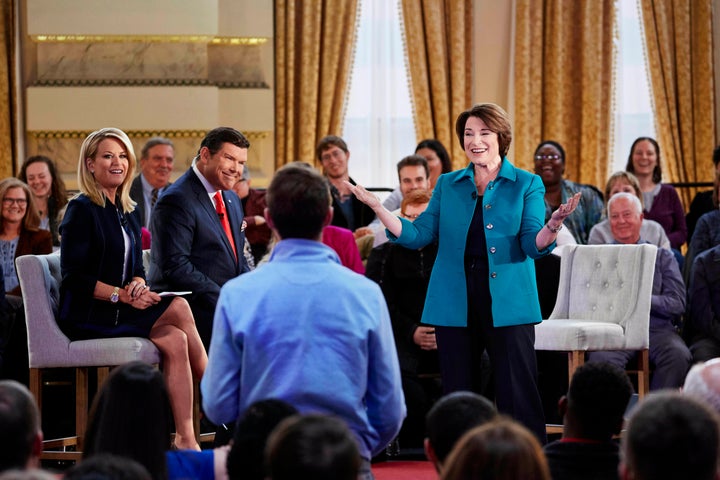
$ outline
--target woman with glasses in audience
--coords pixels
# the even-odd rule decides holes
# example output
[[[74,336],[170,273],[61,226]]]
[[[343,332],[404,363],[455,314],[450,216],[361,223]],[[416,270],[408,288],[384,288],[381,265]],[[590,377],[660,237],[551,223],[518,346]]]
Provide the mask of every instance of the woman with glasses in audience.
[[[66,189],[63,180],[58,175],[55,163],[49,158],[45,156],[31,156],[23,164],[18,175],[19,179],[26,183],[30,188],[38,215],[40,219],[40,228],[51,231],[53,245],[59,247],[60,243],[59,234],[59,226],[62,220],[65,207],[68,202]]]
[[[557,142],[549,140],[541,142],[537,147],[534,156],[534,165],[535,173],[540,176],[545,187],[545,221],[549,220],[552,212],[574,195],[580,192],[580,201],[574,212],[567,218],[565,225],[572,234],[578,244],[587,244],[590,229],[601,220],[603,209],[603,200],[601,195],[595,187],[576,183],[564,178],[565,168],[565,149]]]
[[[78,181],[80,194],[71,200],[60,228],[62,282],[60,288],[59,325],[72,340],[99,338],[134,336],[149,338],[158,348],[162,356],[162,368],[169,390],[176,430],[175,445],[179,448],[200,450],[194,432],[192,419],[193,397],[193,376],[199,380],[205,371],[207,355],[199,336],[191,310],[186,300],[180,297],[161,297],[146,284],[142,260],[140,219],[129,193],[136,162],[132,144],[124,132],[114,128],[104,128],[90,134],[82,144],[78,164]]]
[[[4,280],[8,308],[0,310],[0,365],[2,365],[2,377],[14,379],[27,384],[28,377],[27,337],[20,286],[15,267],[15,258],[28,254],[47,254],[52,252],[52,241],[50,232],[39,228],[40,220],[34,206],[32,194],[26,184],[15,178],[8,178],[0,182],[0,197],[2,201],[0,219],[0,259]]]

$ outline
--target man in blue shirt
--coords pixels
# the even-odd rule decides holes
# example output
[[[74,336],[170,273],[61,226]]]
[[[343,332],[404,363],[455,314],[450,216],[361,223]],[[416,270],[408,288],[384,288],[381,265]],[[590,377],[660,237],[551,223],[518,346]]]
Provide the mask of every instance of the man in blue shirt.
[[[322,230],[332,219],[331,197],[326,180],[311,168],[300,165],[289,165],[279,170],[268,188],[265,214],[268,225],[281,239],[274,248],[269,262],[261,268],[227,282],[221,291],[215,314],[208,366],[201,383],[204,411],[212,422],[231,423],[251,404],[261,399],[276,398],[290,403],[301,412],[329,413],[343,419],[356,436],[365,472],[369,475],[369,459],[381,451],[398,433],[406,413],[396,350],[388,310],[380,288],[374,282],[343,267],[334,251],[320,242]]]

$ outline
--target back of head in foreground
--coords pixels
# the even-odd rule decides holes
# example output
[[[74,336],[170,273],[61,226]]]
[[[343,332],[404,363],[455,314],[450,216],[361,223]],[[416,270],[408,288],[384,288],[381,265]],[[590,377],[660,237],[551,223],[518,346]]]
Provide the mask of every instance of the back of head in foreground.
[[[584,364],[576,370],[572,378],[567,394],[561,401],[561,408],[564,412],[565,418],[565,427],[564,436],[602,441],[610,441],[613,435],[618,434],[621,430],[623,422],[623,417],[633,392],[633,388],[625,371],[613,365],[602,362]]]
[[[427,437],[425,443],[426,454],[433,463],[438,471],[455,444],[465,433],[474,427],[484,424],[495,418],[498,414],[494,404],[481,395],[467,391],[459,391],[444,396],[433,405],[426,417],[426,427]]]
[[[718,416],[704,403],[685,394],[673,391],[663,391],[646,397],[635,409],[622,440],[622,454],[620,468],[621,478],[637,480],[675,480],[679,479],[710,480],[718,478],[718,450],[720,446],[718,424]]]
[[[344,422],[337,418],[325,415],[312,414],[301,416],[294,416],[284,420],[270,436],[266,451],[266,459],[270,480],[293,480],[302,479],[325,480],[357,480],[360,461],[356,440]]]
[[[135,361],[116,367],[111,373],[94,399],[87,428],[83,460],[100,453],[108,453],[132,458],[144,466],[154,478],[165,478],[167,474],[166,457],[165,452],[170,448],[171,416],[168,392],[162,375],[159,370],[146,363]]]
[[[460,439],[446,460],[441,476],[441,480],[464,480],[468,479],[481,480],[485,479],[500,480],[551,480],[549,468],[540,444],[535,435],[513,419],[502,417],[470,430]]]
[[[292,163],[283,167],[276,172],[267,190],[266,198],[269,226],[278,233],[281,239],[297,238],[302,239],[319,240],[324,226],[330,223],[332,218],[331,197],[327,180],[312,168],[299,164]]]
[[[145,467],[138,462],[127,457],[120,456],[107,453],[95,455],[78,463],[65,472],[62,480],[151,480],[152,478]]]
[[[230,479],[245,480],[265,480],[267,473],[264,462],[264,452],[269,436],[281,421],[298,413],[297,409],[288,403],[278,399],[266,399],[251,404],[238,420],[235,429],[231,448],[227,460],[227,471]]]
[[[36,467],[39,463],[38,459],[42,448],[42,436],[39,410],[31,393],[25,386],[15,380],[1,380],[0,385],[0,472],[12,469],[22,469]]]

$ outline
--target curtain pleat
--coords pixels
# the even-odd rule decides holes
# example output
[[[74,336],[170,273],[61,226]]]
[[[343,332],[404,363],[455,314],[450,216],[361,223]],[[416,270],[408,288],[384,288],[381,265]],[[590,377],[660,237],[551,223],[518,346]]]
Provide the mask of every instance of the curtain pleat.
[[[0,0],[0,63],[2,67],[0,79],[0,179],[15,175],[17,135],[15,124],[17,112],[17,105],[16,98],[17,88],[14,75],[16,68],[15,41],[15,25],[14,4],[13,0]]]
[[[451,156],[454,168],[464,167],[466,163],[465,155],[455,135],[454,123],[458,114],[471,106],[472,96],[472,58],[473,8],[471,0],[401,0],[405,42],[417,139],[435,138],[445,145]]]
[[[514,163],[521,168],[533,170],[533,151],[542,140],[554,140],[562,144],[566,152],[565,178],[602,187],[606,181],[612,128],[611,107],[613,71],[613,40],[614,0],[516,0],[515,57]]]
[[[711,181],[713,177],[712,151],[716,143],[715,132],[712,32],[712,0],[642,0],[641,4],[652,90],[657,135],[661,150],[661,165],[663,169],[663,182],[684,182]],[[696,189],[685,188],[678,190],[684,204],[688,206],[691,199],[696,194]]]
[[[276,35],[275,39],[276,105],[276,168],[298,159],[316,164],[314,153],[316,142],[326,134],[340,134],[342,126],[356,31],[358,0],[315,0],[307,1],[275,0]]]

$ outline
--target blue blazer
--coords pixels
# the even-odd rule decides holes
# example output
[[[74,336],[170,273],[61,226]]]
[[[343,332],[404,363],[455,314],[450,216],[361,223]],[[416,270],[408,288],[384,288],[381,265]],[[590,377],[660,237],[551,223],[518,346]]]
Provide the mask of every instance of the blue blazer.
[[[233,191],[222,191],[238,257],[236,258],[216,212],[215,207],[203,185],[191,167],[178,181],[169,186],[157,202],[151,218],[152,245],[149,283],[154,291],[168,290],[193,291],[189,299],[201,336],[205,339],[209,338],[213,315],[221,287],[229,280],[249,270],[243,254],[245,238],[241,228],[243,217],[241,201]]]
[[[544,225],[545,208],[544,199],[545,188],[540,177],[515,167],[504,157],[496,179],[488,184],[482,199],[489,266],[489,282],[492,305],[493,322],[496,327],[538,323],[542,320],[535,277],[534,259],[550,253],[555,243],[539,252],[535,244],[536,235]],[[470,164],[467,168],[440,176],[427,209],[413,222],[401,218],[402,232],[399,238],[388,232],[389,238],[408,248],[418,249],[436,240],[439,245],[437,257],[431,276],[422,319],[423,323],[440,326],[467,327],[467,295],[464,256],[467,236],[476,203],[477,191],[474,180],[474,165]]]

